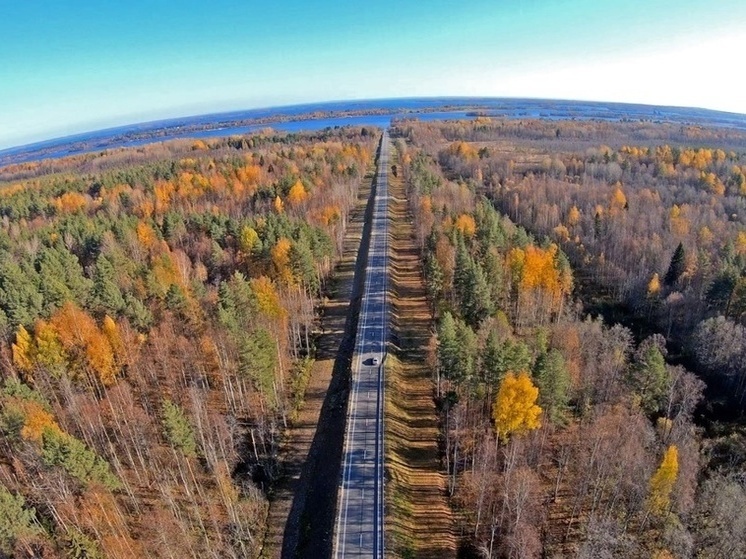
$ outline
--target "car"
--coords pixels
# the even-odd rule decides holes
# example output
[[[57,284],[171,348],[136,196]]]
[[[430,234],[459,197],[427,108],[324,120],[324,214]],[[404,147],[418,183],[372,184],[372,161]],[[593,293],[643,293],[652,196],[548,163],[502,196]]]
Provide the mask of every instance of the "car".
[[[373,357],[371,360],[371,364],[374,366],[379,365],[380,362],[378,357]]]

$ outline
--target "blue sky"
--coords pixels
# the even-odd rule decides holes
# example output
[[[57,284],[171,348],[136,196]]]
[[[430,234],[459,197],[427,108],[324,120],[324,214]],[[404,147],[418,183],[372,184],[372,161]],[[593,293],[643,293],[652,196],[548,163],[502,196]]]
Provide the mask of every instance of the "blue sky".
[[[460,95],[540,97],[694,106],[746,113],[746,93],[741,85],[746,44],[746,1],[630,0],[615,2],[604,0],[475,0],[470,2],[389,0],[370,2],[311,1],[137,0],[124,1],[58,0],[0,0],[0,149],[32,141],[133,122],[227,110],[329,100],[417,96]]]

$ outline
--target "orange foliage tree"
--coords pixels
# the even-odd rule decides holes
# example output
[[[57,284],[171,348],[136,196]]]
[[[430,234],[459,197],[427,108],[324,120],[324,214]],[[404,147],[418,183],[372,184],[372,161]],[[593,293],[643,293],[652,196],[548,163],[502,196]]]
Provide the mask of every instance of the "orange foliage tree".
[[[21,412],[24,418],[24,424],[21,430],[21,435],[24,439],[33,441],[39,443],[45,430],[49,429],[59,434],[63,433],[53,415],[38,402],[31,400],[18,400],[17,405]]]
[[[87,203],[86,197],[82,194],[75,192],[67,192],[55,199],[54,204],[57,209],[60,213],[74,213],[86,207]]]
[[[308,194],[303,184],[299,178],[294,184],[291,188],[288,193],[287,200],[290,205],[294,207],[298,207],[306,201],[308,197]]]
[[[475,234],[476,230],[476,224],[474,219],[471,215],[465,214],[460,214],[454,223],[454,228],[462,233],[467,238],[471,237]]]
[[[106,386],[113,384],[116,379],[116,369],[113,349],[107,337],[96,325],[95,320],[71,302],[67,302],[52,316],[51,321],[63,346],[73,359],[79,374],[87,368],[93,371],[100,382]]]

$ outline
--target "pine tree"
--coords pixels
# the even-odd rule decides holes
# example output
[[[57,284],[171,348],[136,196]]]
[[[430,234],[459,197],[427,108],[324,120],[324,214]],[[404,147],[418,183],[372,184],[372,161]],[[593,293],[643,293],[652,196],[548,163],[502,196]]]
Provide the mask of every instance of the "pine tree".
[[[105,559],[96,541],[77,529],[73,527],[68,532],[66,536],[66,555],[67,559]]]
[[[25,500],[22,495],[13,495],[4,485],[0,484],[0,555],[4,556],[8,553],[12,558],[13,554],[13,545],[16,539],[34,534],[39,531],[36,521],[34,509],[25,508]]]
[[[165,300],[166,308],[167,308],[178,315],[183,318],[188,310],[188,301],[186,295],[180,286],[176,284],[171,284],[166,293]]]
[[[274,399],[275,389],[275,372],[278,364],[276,343],[270,333],[265,328],[259,328],[244,338],[239,348],[239,371],[250,378],[265,398],[275,407],[280,404]]]
[[[472,328],[462,320],[456,320],[456,338],[457,356],[456,365],[451,374],[451,379],[457,383],[470,382],[475,374],[478,347],[476,334]]]
[[[652,413],[658,410],[662,400],[669,388],[670,380],[665,361],[665,357],[658,344],[665,344],[664,340],[659,340],[655,337],[650,337],[642,342],[636,353],[636,361],[630,368],[628,376],[629,384],[640,399],[640,404],[645,413]]]
[[[541,354],[538,358],[535,365],[535,376],[540,396],[539,401],[551,422],[556,423],[562,421],[568,404],[571,380],[562,355],[558,350],[552,349],[547,353]]]
[[[680,241],[673,255],[669,266],[664,278],[664,283],[668,286],[674,286],[676,283],[684,273],[686,264],[686,257],[685,250],[682,243]]]
[[[141,331],[147,331],[153,325],[153,315],[141,300],[137,298],[133,295],[128,293],[124,297],[125,307],[124,305],[123,313],[129,320],[131,324]]]
[[[462,238],[458,237],[456,241],[455,263],[453,283],[454,291],[458,300],[461,311],[463,316],[466,306],[465,297],[467,296],[468,290],[470,273],[474,263],[466,248]]]
[[[500,342],[496,333],[492,331],[486,340],[480,363],[480,375],[483,382],[491,388],[496,387],[503,377],[505,371],[504,366],[504,356],[502,350],[503,346]]]
[[[125,308],[125,301],[121,291],[115,282],[116,274],[114,266],[106,256],[99,255],[95,264],[93,276],[92,301],[94,307],[102,310],[108,314],[115,315],[120,312]]]
[[[48,428],[43,430],[42,439],[42,458],[47,465],[62,467],[65,471],[84,485],[88,485],[92,483],[98,483],[109,489],[118,489],[122,483],[112,474],[108,463],[79,440],[63,432]]]
[[[508,371],[521,371],[530,369],[532,362],[531,352],[527,344],[521,341],[507,340],[504,344],[502,349],[503,359],[503,374]]]
[[[0,307],[4,312],[8,319],[9,324],[12,328],[16,328],[20,325],[31,325],[42,313],[44,299],[37,289],[38,275],[30,264],[22,267],[15,263],[12,256],[7,253],[0,253]]]
[[[490,290],[491,305],[494,307],[498,304],[503,294],[504,276],[503,262],[496,250],[488,250],[484,258],[484,264],[483,269],[485,278]]]
[[[169,443],[175,448],[181,451],[185,456],[190,457],[196,456],[196,444],[193,431],[186,417],[182,408],[170,400],[166,398],[163,402],[163,417],[162,422],[165,436]]]
[[[438,326],[438,349],[437,351],[440,375],[447,379],[454,375],[457,368],[459,351],[458,350],[456,323],[451,313],[446,311],[443,315]]]
[[[425,262],[425,278],[428,295],[432,305],[436,305],[443,295],[444,285],[444,274],[435,256],[428,251]]]
[[[61,306],[65,301],[70,300],[81,302],[86,302],[91,288],[91,281],[86,278],[77,257],[71,253],[64,246],[60,248],[47,248],[41,251],[37,257],[35,265],[39,275],[39,290],[43,296],[46,309],[51,311]]]
[[[462,297],[462,310],[464,317],[469,325],[476,328],[479,326],[480,322],[490,316],[494,311],[494,306],[492,301],[491,290],[483,271],[481,267],[478,263],[472,261],[466,272],[466,283]]]
[[[293,243],[291,247],[289,256],[290,260],[290,267],[292,271],[292,275],[300,280],[304,287],[311,293],[316,293],[320,285],[319,279],[311,249],[307,241],[302,237],[301,239]]]

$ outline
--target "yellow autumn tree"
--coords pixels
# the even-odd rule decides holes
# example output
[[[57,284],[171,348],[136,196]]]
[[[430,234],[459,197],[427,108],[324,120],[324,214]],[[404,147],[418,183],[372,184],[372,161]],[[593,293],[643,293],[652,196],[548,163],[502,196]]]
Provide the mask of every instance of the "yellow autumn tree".
[[[13,362],[18,369],[25,373],[30,373],[33,366],[33,345],[31,336],[25,328],[21,324],[16,334],[16,341],[12,345],[12,354]]]
[[[273,205],[276,213],[280,214],[284,212],[284,204],[282,200],[278,194],[275,199]]]
[[[341,210],[337,206],[333,205],[327,205],[322,208],[318,221],[323,225],[328,226],[335,223],[339,221],[341,217]]]
[[[43,320],[39,320],[35,325],[34,332],[34,337],[36,348],[35,357],[37,363],[53,373],[57,373],[61,371],[68,361],[68,357],[54,327],[49,323]]]
[[[661,463],[659,467],[650,479],[648,504],[652,513],[659,515],[664,514],[669,507],[671,494],[674,485],[678,475],[678,450],[676,445],[670,445],[665,452]]]
[[[686,236],[689,232],[689,222],[686,216],[688,207],[685,204],[682,208],[675,203],[669,211],[669,218],[670,228],[673,233],[680,236]]]
[[[282,236],[271,249],[271,261],[276,279],[283,285],[289,285],[293,283],[293,272],[290,263],[290,253],[292,246],[292,242],[288,239]]]
[[[613,210],[619,210],[624,209],[627,204],[627,199],[624,193],[621,188],[621,186],[617,186],[612,194],[610,204],[610,208]]]
[[[246,184],[256,185],[260,180],[262,172],[261,167],[257,165],[248,165],[237,169],[236,174],[239,181]]]
[[[185,291],[188,290],[178,266],[173,253],[169,252],[164,252],[153,259],[151,266],[151,276],[154,288],[161,296],[165,297],[171,285],[177,285]]]
[[[124,356],[124,344],[118,326],[112,318],[107,315],[105,315],[102,325],[101,330],[111,346],[115,359],[118,363],[122,363]]]
[[[703,226],[698,233],[698,241],[700,245],[705,246],[709,245],[714,241],[714,235],[708,226]]]
[[[700,174],[700,183],[704,188],[713,194],[720,196],[725,195],[725,185],[715,173],[702,171]]]
[[[423,195],[420,199],[420,209],[423,214],[432,214],[432,200],[431,196],[427,195]]]
[[[300,206],[308,198],[308,194],[302,182],[298,179],[295,183],[290,189],[288,193],[287,200],[290,205],[294,207]]]
[[[647,288],[647,292],[648,296],[652,296],[660,293],[661,285],[658,273],[654,273],[651,279],[648,284]]]
[[[247,225],[242,228],[240,232],[238,241],[239,249],[244,256],[247,257],[251,256],[253,252],[259,248],[260,244],[259,235],[255,229]]]
[[[655,155],[657,159],[663,163],[672,164],[674,161],[673,151],[671,147],[666,145],[656,147],[655,151]]]
[[[95,372],[103,385],[108,386],[112,385],[116,380],[116,367],[114,355],[112,347],[107,338],[104,334],[96,329],[90,333],[86,344],[85,353],[88,363]]]
[[[55,330],[60,341],[65,348],[74,349],[84,346],[88,331],[96,328],[94,320],[73,303],[68,301],[59,309],[54,314],[51,318],[51,323]]]
[[[449,152],[462,158],[466,160],[477,159],[478,157],[478,153],[476,149],[470,144],[463,141],[459,141],[455,142],[449,146]]]
[[[157,181],[154,187],[154,211],[159,214],[161,214],[167,211],[172,197],[175,191],[175,186],[172,182],[164,181]]]
[[[540,427],[540,416],[543,410],[536,403],[538,398],[539,390],[532,382],[527,372],[523,371],[516,375],[512,372],[508,372],[500,384],[493,408],[493,418],[498,436],[503,440],[513,434],[521,434]]]
[[[276,318],[280,318],[285,316],[286,312],[281,303],[279,295],[272,282],[267,276],[261,276],[251,280],[251,287],[256,298],[258,310],[266,316]]]
[[[734,244],[735,246],[736,253],[741,256],[746,255],[746,231],[739,231]]]
[[[553,229],[553,232],[556,237],[563,241],[567,241],[570,235],[569,231],[565,225],[560,224]]]
[[[470,215],[466,214],[459,215],[454,224],[454,228],[462,233],[466,238],[471,237],[475,234],[476,230],[476,226],[474,218]]]
[[[553,302],[557,302],[565,292],[571,288],[571,278],[564,278],[557,264],[558,247],[553,244],[545,249],[531,245],[527,246],[522,256],[516,253],[514,257],[520,260],[512,266],[520,271],[519,288],[524,291],[539,289],[543,289],[552,296]]]
[[[567,221],[568,226],[573,227],[579,223],[580,219],[580,211],[577,206],[573,205],[568,212]]]

